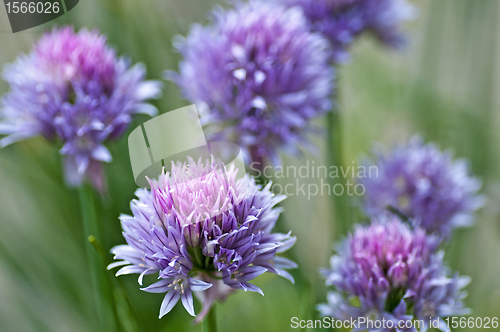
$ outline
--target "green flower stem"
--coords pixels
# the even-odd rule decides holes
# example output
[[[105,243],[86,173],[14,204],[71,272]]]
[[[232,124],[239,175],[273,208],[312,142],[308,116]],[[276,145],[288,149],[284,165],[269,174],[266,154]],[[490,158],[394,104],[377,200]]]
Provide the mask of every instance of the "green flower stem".
[[[113,290],[114,303],[116,308],[117,320],[117,326],[121,326],[124,332],[137,332],[139,331],[137,314],[132,302],[128,296],[122,285],[121,279],[114,277],[108,270],[107,275]],[[93,235],[89,235],[88,240],[101,257],[104,266],[108,266],[112,262],[102,248]],[[150,326],[145,330],[151,330]]]
[[[116,331],[116,325],[115,321],[108,318],[116,318],[114,308],[110,286],[106,268],[99,252],[95,250],[94,246],[88,239],[99,242],[100,236],[98,220],[95,206],[93,189],[88,185],[83,185],[78,189],[85,236],[85,244],[89,268],[94,289],[94,295],[96,302],[96,311],[101,331]]]
[[[216,312],[215,306],[216,304],[214,303],[206,317],[203,322],[203,332],[217,332]]]
[[[315,319],[317,315],[317,311],[315,307],[316,301],[313,283],[308,276],[299,266],[295,275],[295,285],[297,285],[300,293],[300,297],[304,299],[303,303],[302,314],[309,318],[307,319]],[[274,230],[279,233],[288,233],[286,226],[286,221],[283,213],[281,213],[276,223]],[[299,256],[297,252],[297,247],[295,245],[286,252],[287,257],[300,265]],[[261,172],[260,176],[256,178],[256,182],[264,186],[271,182],[276,183],[273,176],[267,177]]]
[[[327,150],[328,162],[330,166],[335,166],[339,168],[343,166],[342,149],[342,145],[341,141],[342,135],[340,111],[337,109],[332,112],[328,113],[327,117],[328,127],[328,139]],[[347,207],[348,203],[344,194],[340,195],[336,195],[332,192],[334,211],[335,209],[335,221],[336,226],[334,239],[337,240],[348,231],[349,224]],[[345,189],[345,179],[341,177],[337,178],[329,177],[333,191],[334,193],[333,187],[339,183]]]
[[[334,166],[339,168],[343,166],[342,131],[342,123],[340,106],[340,89],[338,69],[337,67],[337,74],[335,78],[336,94],[335,109],[327,114],[327,127],[328,131],[327,140],[327,162],[330,166]],[[349,231],[349,210],[347,196],[342,193],[342,195],[335,195],[334,185],[340,184],[344,189],[347,181],[342,177],[336,178],[328,177],[332,188],[332,204],[334,209],[335,221],[334,235],[333,240],[338,241]],[[332,327],[332,331],[337,331],[342,330]]]
[[[137,323],[136,314],[133,307],[132,308],[131,302],[123,288],[115,285],[114,288],[113,294],[116,305],[117,315],[120,319],[119,323],[124,332],[139,332],[140,330]]]
[[[335,93],[335,99],[333,103],[336,106],[333,111],[327,114],[327,127],[328,131],[327,140],[327,162],[330,166],[334,166],[338,168],[345,167],[343,156],[343,133],[342,129],[341,94],[341,86],[340,69],[337,65],[335,80],[334,78],[336,92]],[[332,200],[335,217],[334,240],[337,241],[344,235],[346,235],[350,228],[350,223],[353,217],[353,211],[350,207],[351,204],[349,196],[345,193],[346,183],[347,179],[342,176],[335,178],[329,177],[332,188]],[[333,187],[338,184],[342,186],[342,195],[335,195]]]

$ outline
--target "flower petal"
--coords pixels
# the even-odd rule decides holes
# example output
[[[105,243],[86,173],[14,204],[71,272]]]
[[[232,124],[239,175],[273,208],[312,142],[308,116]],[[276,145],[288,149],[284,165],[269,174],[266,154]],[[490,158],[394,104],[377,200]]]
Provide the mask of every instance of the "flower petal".
[[[119,276],[121,275],[138,273],[139,274],[144,272],[147,268],[145,267],[141,267],[134,265],[129,265],[120,269],[115,275],[115,276]]]
[[[173,309],[174,306],[176,305],[180,298],[180,292],[179,292],[175,290],[170,290],[166,295],[163,300],[161,305],[160,310],[159,318],[161,318]]]
[[[189,288],[185,288],[181,295],[181,300],[184,307],[191,316],[196,316],[195,313],[194,309],[192,293],[190,289]]]
[[[172,280],[170,279],[163,279],[145,288],[141,288],[141,290],[152,293],[164,293],[168,291],[171,287]]]
[[[190,287],[193,292],[198,292],[203,291],[213,286],[211,285],[213,284],[199,280],[191,278],[189,281],[189,283]]]

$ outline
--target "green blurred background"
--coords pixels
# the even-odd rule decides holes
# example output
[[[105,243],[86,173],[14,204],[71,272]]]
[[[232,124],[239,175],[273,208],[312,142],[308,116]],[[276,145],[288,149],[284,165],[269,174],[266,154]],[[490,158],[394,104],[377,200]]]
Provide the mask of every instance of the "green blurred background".
[[[340,103],[342,114],[342,155],[346,165],[368,153],[376,141],[389,145],[417,133],[462,157],[470,159],[472,171],[482,179],[489,203],[479,212],[475,227],[457,232],[447,251],[447,260],[453,269],[472,277],[467,305],[473,309],[473,316],[489,317],[500,316],[500,153],[500,53],[500,0],[426,0],[416,3],[420,10],[419,18],[406,27],[409,47],[399,53],[386,50],[369,37],[364,37],[354,45],[352,61],[340,69]],[[58,148],[39,138],[10,146],[0,151],[0,331],[99,331],[85,251],[83,230],[77,192],[64,187]],[[216,2],[211,0],[81,0],[76,8],[54,22],[17,34],[9,33],[5,11],[0,9],[0,64],[12,62],[20,52],[29,52],[32,42],[53,25],[72,24],[76,27],[98,28],[107,35],[110,43],[121,54],[128,54],[134,62],[145,62],[150,79],[160,79],[163,71],[176,69],[179,57],[172,48],[172,36],[186,33],[193,22],[206,23],[206,14]],[[267,296],[239,292],[220,305],[217,312],[220,331],[289,331],[291,317],[315,319],[312,304],[325,299],[326,291],[318,272],[319,266],[327,266],[335,236],[335,211],[328,196],[317,196],[310,200],[295,195],[284,202],[285,211],[281,222],[299,238],[294,252],[302,273],[292,272],[299,282],[294,286],[284,279],[271,275],[259,277],[256,282]],[[103,231],[101,244],[106,251],[114,245],[124,243],[118,219],[119,213],[129,213],[129,203],[136,189],[128,157],[127,143],[125,138],[109,146],[115,161],[106,167],[110,192],[98,212]],[[123,285],[132,301],[142,331],[198,331],[200,326],[191,327],[191,318],[180,304],[161,320],[157,319],[162,295],[139,291],[136,276],[122,276]],[[167,81],[163,97],[155,103],[162,113],[189,104],[181,98],[175,85]],[[317,136],[314,140],[321,151],[316,155],[307,154],[302,160],[284,157],[285,165],[303,165],[308,160],[324,166],[327,153],[325,139]],[[133,325],[116,327],[116,331],[136,331]],[[141,116],[134,121],[132,129],[149,118]],[[7,92],[8,86],[1,81],[0,94]],[[295,179],[279,179],[283,183]]]

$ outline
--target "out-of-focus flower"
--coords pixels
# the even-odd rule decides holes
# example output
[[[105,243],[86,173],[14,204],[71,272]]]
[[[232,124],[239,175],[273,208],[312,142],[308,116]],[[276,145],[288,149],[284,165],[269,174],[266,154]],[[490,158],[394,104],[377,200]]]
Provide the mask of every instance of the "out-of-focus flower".
[[[111,264],[108,268],[125,265],[116,275],[138,273],[140,285],[144,275],[158,273],[159,281],[142,290],[149,292],[167,293],[160,308],[160,318],[169,312],[180,298],[189,314],[194,315],[192,292],[206,291],[199,296],[205,305],[202,312],[196,320],[201,320],[216,300],[220,300],[236,289],[262,293],[261,289],[249,282],[265,272],[275,273],[293,281],[292,276],[284,269],[295,268],[296,263],[275,254],[288,250],[296,241],[290,234],[271,233],[281,211],[274,207],[285,196],[274,196],[268,184],[264,189],[247,176],[242,179],[236,179],[237,170],[232,166],[226,169],[215,160],[204,162],[191,160],[184,164],[173,164],[171,173],[162,174],[157,181],[150,181],[151,190],[139,189],[136,193],[138,199],[131,202],[133,216],[125,215],[120,217],[127,245],[121,245],[112,249],[116,259],[121,261]]]
[[[416,225],[422,227],[429,233],[435,233],[448,237],[454,228],[472,224],[474,211],[482,205],[483,197],[477,194],[480,187],[480,181],[470,175],[467,163],[463,160],[454,160],[449,152],[442,152],[433,144],[426,144],[418,137],[414,137],[407,144],[397,147],[389,155],[379,155],[376,165],[378,176],[361,179],[361,183],[365,186],[366,192],[365,208],[368,214],[376,215],[388,210],[397,210],[405,216],[412,219]]]
[[[427,235],[423,229],[412,230],[393,215],[392,219],[379,220],[366,227],[358,226],[353,234],[348,237],[339,249],[338,255],[331,257],[331,270],[323,270],[327,285],[336,287],[328,295],[328,303],[318,305],[321,314],[343,320],[357,319],[364,317],[380,324],[385,320],[385,328],[375,328],[369,325],[359,324],[357,331],[427,331],[430,321],[437,325],[438,317],[463,315],[469,313],[462,302],[467,293],[461,289],[470,282],[470,277],[449,276],[448,270],[443,264],[443,252],[435,252],[439,241],[438,237]],[[411,325],[413,319],[423,320],[425,327],[395,329],[399,326]],[[443,331],[450,331],[441,318],[439,328]]]
[[[187,38],[177,38],[176,49],[183,55],[178,74],[170,73],[168,77],[177,82],[187,99],[198,104],[202,120],[212,139],[222,139],[238,144],[252,161],[262,163],[267,160],[279,164],[279,148],[291,153],[298,153],[297,145],[308,145],[306,134],[311,131],[310,120],[332,109],[330,99],[333,89],[333,69],[327,65],[331,52],[328,41],[317,34],[310,33],[305,19],[299,8],[288,9],[265,1],[252,1],[247,4],[237,2],[234,9],[225,11],[221,9],[214,11],[214,21],[205,27],[195,24]]]
[[[411,20],[416,16],[416,9],[405,0],[275,0],[290,6],[298,6],[303,9],[304,13],[310,22],[312,30],[323,33],[331,42],[334,48],[333,61],[338,62],[345,62],[350,57],[347,48],[357,36],[364,32],[371,32],[385,44],[395,47],[400,46],[404,40],[399,31],[399,25],[403,22]]]
[[[115,51],[107,46],[105,37],[97,32],[83,29],[76,34],[71,27],[64,27],[50,32],[42,36],[29,55],[21,55],[14,64],[6,66],[3,76],[10,85],[10,92],[3,97],[1,107],[0,133],[8,135],[0,141],[2,147],[17,141],[40,135],[50,140],[62,140],[63,146],[60,151],[64,158],[66,181],[71,185],[79,185],[84,178],[88,178],[98,190],[104,190],[102,163],[111,161],[111,155],[103,143],[107,140],[116,139],[122,135],[131,121],[131,116],[136,113],[155,115],[157,111],[152,105],[144,103],[147,99],[157,97],[160,92],[160,83],[152,81],[145,81],[145,70],[143,66],[137,65],[130,67],[128,60],[116,56]]]

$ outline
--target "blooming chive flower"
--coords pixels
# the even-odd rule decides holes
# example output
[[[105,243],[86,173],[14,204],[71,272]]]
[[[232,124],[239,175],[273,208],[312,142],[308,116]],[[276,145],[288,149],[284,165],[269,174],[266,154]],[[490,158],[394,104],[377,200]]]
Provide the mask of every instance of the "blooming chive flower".
[[[1,107],[0,133],[8,135],[0,141],[2,147],[17,141],[40,135],[50,140],[56,139],[62,141],[63,146],[60,151],[64,158],[65,173],[68,184],[79,185],[84,178],[88,178],[97,189],[103,190],[102,162],[111,162],[111,155],[103,143],[121,136],[127,128],[133,114],[140,113],[155,115],[157,111],[152,105],[144,103],[145,100],[158,96],[160,92],[159,82],[145,81],[145,69],[139,65],[131,67],[126,59],[117,57],[114,50],[107,46],[105,37],[97,32],[83,29],[76,34],[70,26],[59,29],[55,29],[41,37],[30,54],[20,56],[16,62],[6,67],[3,76],[10,85],[10,92],[3,97]]]
[[[377,328],[364,324],[358,326],[358,331],[418,331],[419,329],[396,329],[396,327],[405,325],[414,319],[423,320],[425,326],[419,327],[421,331],[426,331],[431,320],[435,326],[439,317],[463,315],[468,312],[461,300],[467,295],[462,289],[470,282],[469,277],[449,276],[447,268],[443,264],[443,252],[434,252],[439,242],[437,237],[427,235],[423,229],[412,230],[405,224],[395,217],[384,219],[365,227],[358,226],[353,234],[349,236],[342,245],[337,255],[331,258],[331,270],[323,271],[327,285],[334,286],[335,290],[328,294],[328,304],[319,304],[318,308],[323,316],[331,316],[340,320],[357,320],[361,317],[380,322],[386,321],[385,328]],[[443,331],[450,331],[441,318],[439,328]]]
[[[186,164],[172,164],[172,171],[161,175],[157,181],[150,181],[151,190],[139,189],[136,193],[138,199],[131,202],[132,216],[124,215],[120,217],[127,245],[118,246],[112,249],[116,259],[121,261],[111,264],[108,268],[124,265],[115,275],[138,273],[140,285],[145,274],[158,274],[158,281],[142,290],[149,292],[166,294],[160,309],[160,318],[169,312],[180,299],[190,315],[195,315],[191,293],[206,291],[200,295],[204,303],[203,311],[197,321],[201,320],[215,300],[224,298],[232,290],[238,289],[262,293],[261,289],[249,282],[265,272],[277,273],[293,281],[292,277],[285,269],[297,267],[295,263],[275,254],[288,250],[296,240],[288,234],[271,233],[281,211],[274,207],[285,196],[274,196],[269,185],[263,188],[248,177],[238,180],[234,166],[227,168],[219,166],[215,159],[202,163],[201,158],[197,163],[191,159]]]
[[[399,31],[399,25],[403,22],[413,19],[416,15],[416,9],[405,0],[277,0],[290,6],[297,6],[302,8],[311,25],[312,30],[324,34],[331,42],[335,50],[333,60],[337,62],[344,62],[350,57],[347,48],[358,35],[367,31],[372,33],[385,44],[395,47],[402,45],[403,39]]]
[[[380,155],[377,162],[378,176],[361,180],[366,190],[365,208],[368,214],[376,215],[388,209],[395,209],[407,217],[412,219],[429,233],[435,233],[448,237],[455,227],[471,225],[473,221],[473,213],[482,203],[482,197],[477,194],[481,183],[475,178],[470,176],[467,164],[464,160],[453,160],[451,154],[447,152],[441,152],[434,144],[424,144],[420,138],[416,137],[409,141],[406,145],[397,147],[393,152],[386,156]]]
[[[226,11],[218,10],[212,23],[205,27],[194,25],[187,38],[178,38],[176,47],[183,57],[178,74],[169,75],[179,85],[187,99],[198,104],[202,120],[213,137],[237,143],[251,160],[262,164],[266,159],[279,164],[278,150],[282,148],[292,153],[297,153],[297,144],[307,144],[306,134],[310,129],[310,120],[328,111],[331,107],[330,99],[333,88],[333,69],[327,65],[330,54],[329,43],[319,35],[310,33],[304,17],[298,8],[289,9],[262,1],[252,1],[247,4],[237,3],[234,9]]]

